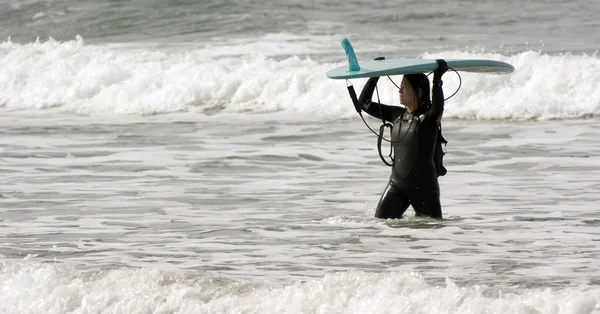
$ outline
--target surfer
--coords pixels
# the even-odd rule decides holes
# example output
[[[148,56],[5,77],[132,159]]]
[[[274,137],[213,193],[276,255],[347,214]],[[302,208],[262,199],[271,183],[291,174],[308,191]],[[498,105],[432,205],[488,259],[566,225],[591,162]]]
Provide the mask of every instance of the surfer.
[[[444,60],[438,59],[438,68],[434,71],[432,92],[432,96],[430,101],[429,80],[425,74],[408,74],[403,76],[399,91],[400,103],[406,107],[390,106],[372,101],[372,95],[380,77],[371,77],[364,86],[359,99],[361,110],[372,116],[391,123],[391,141],[394,151],[391,176],[378,204],[375,214],[376,218],[400,218],[411,204],[417,216],[421,216],[442,219],[438,178],[438,171],[435,165],[434,154],[440,132],[440,124],[444,108],[444,97],[441,77],[449,68]]]

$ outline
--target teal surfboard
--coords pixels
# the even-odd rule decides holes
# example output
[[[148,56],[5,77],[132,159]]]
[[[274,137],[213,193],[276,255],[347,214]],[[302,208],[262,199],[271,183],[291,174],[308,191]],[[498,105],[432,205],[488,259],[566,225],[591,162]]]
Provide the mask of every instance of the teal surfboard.
[[[342,43],[349,61],[349,65],[332,69],[326,73],[327,77],[333,79],[341,79],[362,78],[397,75],[421,73],[426,73],[434,71],[439,66],[434,59],[396,59],[374,60],[359,63],[349,41],[345,38]],[[480,59],[445,59],[449,68],[459,71],[494,74],[507,74],[511,73],[515,70],[513,66],[507,63],[500,61]]]

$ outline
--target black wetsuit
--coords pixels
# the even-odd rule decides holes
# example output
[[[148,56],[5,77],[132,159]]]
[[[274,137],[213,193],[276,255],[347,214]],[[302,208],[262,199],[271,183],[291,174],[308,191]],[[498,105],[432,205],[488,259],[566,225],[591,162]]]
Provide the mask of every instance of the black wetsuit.
[[[404,107],[390,106],[371,101],[372,95],[379,78],[375,77],[368,80],[360,96],[359,102],[362,110],[372,116],[392,123],[391,139],[394,150],[392,173],[388,184],[382,195],[375,213],[376,218],[401,218],[409,205],[413,207],[417,216],[425,216],[442,219],[438,178],[433,160],[434,151],[438,136],[440,123],[444,107],[444,98],[441,80],[435,78],[432,90],[432,104],[430,108],[423,106],[410,114]]]

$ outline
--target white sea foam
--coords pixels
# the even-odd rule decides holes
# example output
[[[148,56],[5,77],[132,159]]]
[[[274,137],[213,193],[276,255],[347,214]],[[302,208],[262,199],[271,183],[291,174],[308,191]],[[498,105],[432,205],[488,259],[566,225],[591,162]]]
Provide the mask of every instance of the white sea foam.
[[[110,114],[155,114],[181,111],[232,112],[248,112],[257,113],[284,111],[331,117],[347,117],[353,114],[352,105],[347,94],[344,80],[328,80],[325,75],[328,70],[345,63],[342,57],[338,63],[320,62],[303,55],[291,56],[287,53],[273,57],[266,53],[247,53],[244,47],[233,46],[217,48],[224,53],[216,54],[211,47],[186,44],[175,46],[107,45],[103,46],[88,45],[80,37],[68,42],[49,41],[19,44],[6,41],[0,45],[0,104],[11,110],[39,110],[54,107],[70,112],[87,115]],[[476,119],[538,119],[567,118],[598,115],[600,111],[600,92],[597,88],[600,59],[594,55],[548,55],[532,51],[507,56],[499,54],[449,51],[432,54],[423,54],[423,58],[485,58],[509,62],[517,68],[514,74],[502,76],[462,73],[462,85],[458,94],[447,102],[445,117]],[[396,88],[386,79],[381,79],[379,92],[382,102],[392,104],[398,103]],[[448,97],[458,86],[458,78],[451,72],[445,76],[445,90]],[[357,79],[352,81],[360,91],[365,79]]]
[[[358,271],[336,273],[304,282],[276,285],[244,283],[224,278],[212,277],[204,273],[171,274],[152,269],[126,268],[85,273],[62,266],[25,261],[19,262],[3,263],[0,272],[0,311],[7,314],[46,313],[220,313],[466,313],[554,313],[577,314],[599,313],[600,288],[585,286],[568,290],[545,288],[517,289],[493,287],[482,285],[460,287],[448,278],[444,284],[432,284],[416,273],[394,272],[374,273]]]

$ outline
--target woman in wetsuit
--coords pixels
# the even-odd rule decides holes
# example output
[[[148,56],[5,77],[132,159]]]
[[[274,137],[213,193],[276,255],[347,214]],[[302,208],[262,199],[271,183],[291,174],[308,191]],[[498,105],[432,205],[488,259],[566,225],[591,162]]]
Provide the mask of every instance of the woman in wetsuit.
[[[372,116],[392,123],[391,138],[394,154],[391,177],[388,184],[381,197],[375,213],[376,218],[400,218],[411,204],[417,216],[423,216],[442,219],[438,178],[433,158],[435,147],[437,143],[440,125],[444,107],[444,98],[441,78],[448,68],[445,60],[436,60],[439,66],[434,72],[432,94],[432,102],[429,96],[429,78],[423,74],[414,74],[404,75],[399,89],[400,103],[406,107],[390,106],[371,101],[372,96],[379,77],[370,78],[362,90],[359,101],[362,110]]]

